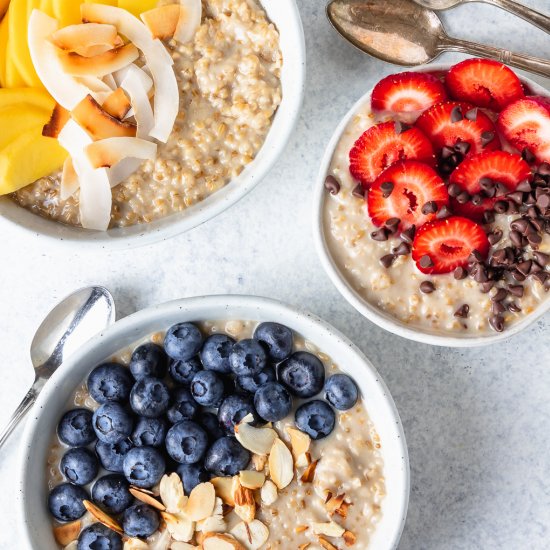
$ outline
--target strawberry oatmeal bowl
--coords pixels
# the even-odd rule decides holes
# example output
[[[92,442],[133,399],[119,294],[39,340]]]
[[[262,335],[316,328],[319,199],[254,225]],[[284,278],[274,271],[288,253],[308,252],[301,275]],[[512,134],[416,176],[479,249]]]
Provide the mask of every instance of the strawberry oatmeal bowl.
[[[351,109],[336,131],[326,151],[319,174],[315,197],[315,239],[323,266],[337,288],[358,311],[384,329],[413,340],[436,345],[472,346],[489,344],[510,337],[534,322],[550,309],[550,100],[545,89],[494,60],[469,59],[452,66],[436,66],[395,74],[384,78]]]
[[[26,537],[31,548],[81,550],[104,548],[110,550],[233,550],[306,548],[391,550],[397,547],[406,516],[409,488],[409,467],[403,429],[389,392],[368,360],[347,339],[319,319],[268,299],[242,296],[212,296],[181,300],[139,312],[121,321],[77,352],[54,376],[41,395],[26,433],[22,485]]]

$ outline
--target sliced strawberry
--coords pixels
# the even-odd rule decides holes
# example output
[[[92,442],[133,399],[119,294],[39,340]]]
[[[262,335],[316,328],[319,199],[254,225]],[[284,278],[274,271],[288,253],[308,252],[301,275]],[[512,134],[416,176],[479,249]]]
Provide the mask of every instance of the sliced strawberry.
[[[501,151],[489,151],[465,159],[452,173],[449,179],[449,183],[458,185],[463,191],[467,191],[471,196],[480,195],[482,199],[480,204],[475,205],[470,202],[461,205],[455,198],[451,200],[452,210],[457,214],[473,219],[478,222],[482,221],[484,211],[492,209],[497,201],[501,199],[506,190],[494,189],[497,184],[503,184],[509,193],[514,191],[522,180],[530,180],[532,175],[530,167],[519,155]]]
[[[419,226],[435,218],[436,214],[431,211],[427,213],[422,212],[424,206],[432,201],[436,203],[438,209],[449,203],[449,196],[444,182],[432,167],[421,162],[412,160],[408,160],[395,163],[383,172],[368,190],[367,198],[369,215],[375,225],[381,226],[392,217],[400,219],[400,229],[405,230],[414,224]]]
[[[450,94],[456,100],[469,102],[479,107],[500,111],[511,103],[525,96],[521,82],[514,72],[506,66],[499,62],[494,60],[474,58],[463,61],[450,68],[446,78],[446,84]]]
[[[535,155],[540,162],[550,162],[550,103],[547,98],[529,97],[517,101],[511,104],[499,114],[498,128],[512,146],[521,151],[527,148]]]
[[[405,72],[391,75],[381,80],[375,87],[372,93],[371,106],[374,111],[390,111],[395,113],[414,112],[422,111],[437,103],[447,100],[447,92],[439,79],[429,73],[409,72]]]
[[[481,226],[470,220],[462,217],[451,217],[441,220],[433,221],[419,228],[413,241],[412,257],[420,271],[427,274],[441,274],[451,272],[458,267],[466,267],[470,254],[476,249],[483,258],[487,257],[490,246],[487,236]]]
[[[500,148],[500,142],[494,124],[488,116],[470,103],[462,102],[445,102],[436,105],[424,112],[416,122],[416,126],[421,130],[431,139],[437,154],[459,150],[461,156],[469,156],[479,153]],[[460,149],[460,146],[465,146],[465,149]]]
[[[416,159],[431,164],[435,164],[435,157],[432,145],[425,135],[419,129],[405,127],[399,123],[395,123],[390,121],[373,126],[363,133],[355,143],[349,154],[350,162],[350,171],[353,177],[360,181],[366,188],[377,178],[380,173],[396,161],[408,159]]]

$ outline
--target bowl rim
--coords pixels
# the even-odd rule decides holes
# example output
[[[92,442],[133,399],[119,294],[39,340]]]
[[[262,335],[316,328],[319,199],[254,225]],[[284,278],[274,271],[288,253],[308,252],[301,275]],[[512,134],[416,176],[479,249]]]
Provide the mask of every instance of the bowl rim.
[[[313,331],[320,342],[332,341],[331,345],[337,348],[342,357],[352,358],[364,374],[358,384],[360,388],[369,387],[369,397],[378,401],[377,414],[384,418],[384,430],[386,441],[389,437],[393,441],[385,447],[393,447],[392,470],[398,492],[392,500],[394,512],[383,516],[379,526],[384,521],[384,539],[378,539],[376,548],[387,550],[396,550],[406,521],[410,490],[410,469],[408,451],[403,426],[393,399],[385,383],[369,359],[344,335],[330,324],[311,313],[270,298],[247,295],[226,295],[222,294],[179,299],[143,309],[116,322],[79,349],[56,371],[36,401],[32,415],[27,421],[21,446],[22,462],[19,473],[19,503],[25,539],[30,545],[37,538],[33,528],[36,519],[30,516],[29,509],[32,505],[32,491],[27,487],[29,471],[36,470],[33,451],[43,423],[55,425],[50,419],[44,419],[44,406],[55,397],[59,398],[59,390],[69,394],[74,390],[72,382],[65,379],[79,375],[80,380],[85,377],[89,367],[84,358],[95,353],[105,345],[119,345],[119,349],[127,342],[135,341],[144,335],[169,325],[173,317],[181,315],[181,320],[203,319],[214,307],[221,319],[230,318],[239,319],[238,311],[248,311],[251,316],[257,313],[259,322],[269,317],[278,322],[286,323],[299,334],[302,330]],[[342,362],[332,352],[331,356],[338,363]],[[101,351],[105,360],[111,354]],[[384,456],[385,465],[389,464],[388,457]],[[124,344],[116,344],[122,339]]]
[[[231,180],[222,188],[191,207],[145,224],[139,224],[123,228],[113,228],[103,232],[86,230],[42,217],[18,205],[9,196],[0,196],[0,227],[4,226],[15,234],[42,239],[44,245],[63,247],[79,246],[91,249],[124,250],[150,245],[182,234],[216,217],[238,202],[262,181],[281,157],[298,123],[305,94],[306,74],[306,50],[304,30],[296,0],[276,0],[276,9],[287,14],[274,23],[281,35],[280,44],[284,58],[281,79],[283,87],[283,96],[264,141],[252,162],[246,166],[239,176]],[[270,9],[260,0],[260,4],[269,15]]]
[[[324,151],[314,186],[313,199],[313,238],[317,254],[326,273],[341,295],[363,316],[386,331],[413,341],[436,346],[467,348],[484,346],[507,340],[530,326],[550,310],[550,297],[544,301],[531,313],[522,320],[503,332],[478,336],[454,336],[429,332],[419,328],[412,328],[370,303],[359,294],[346,279],[333,256],[325,237],[324,214],[324,207],[327,196],[324,184],[336,148],[345,129],[356,112],[364,106],[371,96],[371,88],[354,104],[338,124]],[[436,63],[413,68],[407,68],[406,71],[425,72],[447,71],[455,63]],[[522,82],[528,85],[535,95],[549,95],[550,91],[540,84],[516,72]]]

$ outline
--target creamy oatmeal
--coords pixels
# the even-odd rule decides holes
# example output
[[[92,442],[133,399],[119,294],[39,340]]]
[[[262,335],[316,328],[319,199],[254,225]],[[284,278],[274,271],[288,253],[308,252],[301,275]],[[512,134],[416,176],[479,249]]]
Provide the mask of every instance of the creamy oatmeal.
[[[164,550],[171,548],[196,548],[201,542],[206,550],[226,547],[206,544],[208,537],[216,537],[208,531],[218,532],[237,542],[226,548],[299,549],[368,548],[370,539],[381,518],[385,490],[383,446],[361,398],[350,410],[336,412],[335,430],[328,436],[314,441],[295,427],[294,410],[306,401],[294,398],[295,403],[291,415],[272,424],[289,457],[292,479],[284,488],[277,489],[280,473],[272,459],[274,449],[267,457],[254,453],[248,471],[262,473],[261,488],[249,491],[256,510],[248,520],[250,541],[243,533],[243,507],[239,508],[237,498],[227,500],[220,477],[213,479],[220,508],[217,513],[218,500],[212,517],[206,518],[209,527],[201,530],[201,520],[195,524],[196,533],[185,541],[192,546],[178,546],[185,538],[173,538],[170,525],[162,523],[157,531],[146,539],[125,537],[125,548]],[[226,334],[238,341],[252,337],[258,323],[249,321],[209,321],[199,324],[204,335]],[[50,490],[65,481],[59,467],[60,459],[68,447],[55,436],[49,455],[47,470],[47,483]],[[324,366],[327,377],[340,372],[337,365],[315,345],[295,334],[293,351],[306,351],[318,357]],[[80,407],[96,410],[99,404],[90,396],[85,382],[76,392],[67,408]],[[110,360],[129,365],[134,348],[148,341],[163,344],[165,333],[157,333],[121,352]],[[97,514],[92,510],[79,519],[79,532],[98,521]],[[165,503],[166,488],[163,481],[152,489],[151,495]],[[54,529],[68,530],[69,523],[54,521]],[[306,447],[302,447],[304,435],[309,440]],[[97,477],[108,473],[102,469]],[[85,488],[90,493],[92,483]],[[297,434],[302,436],[295,440]]]
[[[120,227],[149,222],[183,210],[201,201],[224,186],[239,174],[255,157],[262,146],[282,97],[280,78],[282,63],[278,32],[257,0],[203,0],[203,19],[193,41],[183,45],[171,39],[165,43],[172,58],[180,95],[180,110],[168,142],[159,144],[155,160],[144,161],[135,173],[112,189],[111,227]],[[18,204],[40,215],[70,225],[80,225],[78,192],[66,200],[61,199],[59,189],[61,174],[54,174],[18,191],[11,196]]]

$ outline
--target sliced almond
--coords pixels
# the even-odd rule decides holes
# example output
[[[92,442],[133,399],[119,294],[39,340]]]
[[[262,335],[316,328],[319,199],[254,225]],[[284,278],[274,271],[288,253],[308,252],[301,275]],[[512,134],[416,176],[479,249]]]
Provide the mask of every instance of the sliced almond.
[[[276,502],[278,497],[278,493],[277,486],[270,480],[266,480],[260,492],[262,504],[269,506]]]
[[[301,550],[305,550],[312,544],[308,542],[309,543],[304,543],[299,545],[298,549]]]
[[[183,484],[178,474],[175,472],[169,475],[164,475],[160,483],[160,497],[168,512],[175,514],[182,513],[187,503],[187,499],[184,494]]]
[[[105,513],[94,504],[87,500],[83,500],[83,504],[86,509],[96,520],[112,530],[120,534],[123,534],[123,531],[120,525],[112,518]]]
[[[226,524],[224,518],[224,507],[223,502],[220,497],[216,497],[216,502],[214,508],[213,514],[209,517],[197,522],[196,527],[196,531],[205,533],[214,532],[226,532]]]
[[[78,539],[82,525],[80,520],[70,522],[53,528],[53,532],[55,540],[62,546],[66,546],[70,543]]]
[[[211,516],[214,510],[216,495],[214,485],[209,482],[198,484],[192,491],[184,510],[186,516],[193,521],[199,521]]]
[[[270,451],[277,436],[277,433],[272,428],[256,428],[245,422],[248,416],[235,426],[235,436],[236,438],[242,446],[253,453],[261,455],[267,455]]]
[[[329,497],[325,504],[326,509],[329,514],[333,514],[341,507],[343,502],[345,498],[345,494],[341,494],[339,495],[333,496],[329,493]]]
[[[70,119],[70,113],[60,105],[56,103],[53,111],[49,121],[43,128],[42,133],[43,137],[48,137],[57,138],[68,120]]]
[[[253,466],[256,471],[261,472],[264,470],[267,462],[267,456],[265,455],[253,454],[251,458],[251,461]]]
[[[229,477],[217,477],[210,480],[215,489],[216,495],[221,498],[224,503],[228,505],[233,507],[235,503],[233,496],[233,478]]]
[[[171,4],[159,7],[140,14],[140,18],[150,31],[153,37],[161,40],[173,37],[177,27],[180,15],[180,6],[177,4]]]
[[[165,511],[166,509],[165,505],[164,505],[155,498],[149,494],[144,492],[140,489],[134,487],[130,487],[129,492],[138,500],[160,511]]]
[[[302,483],[312,483],[315,475],[316,468],[319,462],[319,460],[315,460],[317,461],[312,461],[303,473],[300,479]]]
[[[311,462],[311,456],[309,452],[307,452],[298,456],[295,460],[295,466],[298,468],[306,468]]]
[[[348,510],[351,505],[351,503],[344,501],[339,508],[337,508],[334,512],[344,519],[346,519],[348,514]]]
[[[239,476],[239,480],[242,486],[246,488],[254,490],[259,489],[264,485],[265,481],[265,476],[262,472],[258,472],[250,470],[245,470],[240,472]]]
[[[320,545],[326,550],[338,550],[338,548],[332,544],[322,536],[319,536],[318,539]]]
[[[239,477],[235,476],[233,480],[233,496],[235,504],[234,511],[242,520],[248,523],[254,520],[256,511],[256,504],[253,491],[241,485]]]
[[[295,461],[303,454],[309,451],[311,443],[311,439],[309,435],[296,428],[291,427],[287,425],[286,430],[290,438],[292,451]]]
[[[345,530],[342,526],[333,521],[329,522],[313,522],[311,525],[313,532],[318,535],[325,535],[331,537],[340,537],[344,534]]]
[[[92,23],[90,24],[79,24],[66,26],[54,32],[50,37],[50,41],[56,46],[62,50],[79,54],[83,56],[98,55],[122,45],[117,28],[113,25]]]
[[[141,540],[137,538],[130,538],[124,541],[124,543],[123,550],[149,550],[149,546],[146,542]]]
[[[245,550],[247,549],[232,536],[227,534],[215,533],[210,533],[205,535],[202,544],[203,550]]]
[[[343,535],[344,543],[345,541],[346,546],[353,546],[356,542],[357,539],[355,535],[350,531],[346,531]]]
[[[122,88],[118,88],[110,94],[102,105],[102,108],[109,114],[117,119],[122,120],[127,115],[131,108],[131,102]]]
[[[256,519],[249,523],[242,522],[238,524],[231,530],[231,534],[248,550],[257,550],[265,544],[269,538],[269,529],[259,520]]]
[[[270,477],[277,486],[279,490],[283,489],[290,484],[294,477],[294,467],[291,453],[286,445],[281,440],[277,438],[274,442],[269,455],[269,467]]]
[[[174,540],[182,542],[188,542],[192,539],[195,529],[195,523],[181,513],[177,515],[166,512],[161,512],[161,515],[166,524],[167,528]]]

